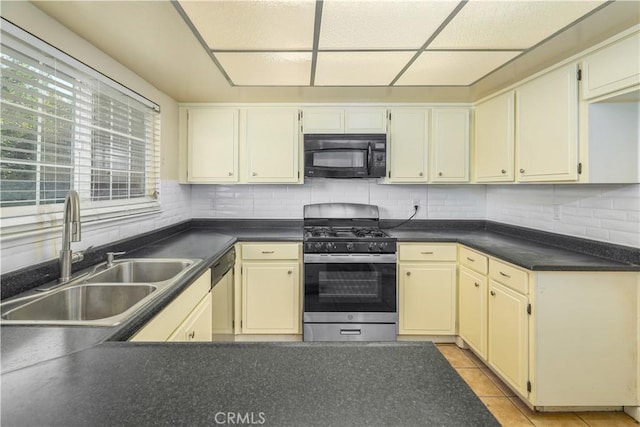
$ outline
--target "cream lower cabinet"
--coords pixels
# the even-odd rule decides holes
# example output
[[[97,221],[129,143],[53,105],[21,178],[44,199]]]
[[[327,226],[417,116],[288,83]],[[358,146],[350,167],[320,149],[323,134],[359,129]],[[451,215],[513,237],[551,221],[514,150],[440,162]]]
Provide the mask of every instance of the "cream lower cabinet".
[[[639,406],[640,350],[637,343],[640,332],[640,274],[636,272],[552,271],[530,271],[461,246],[459,253],[460,272],[459,279],[459,335],[519,396],[542,411],[579,406],[588,407]],[[483,280],[488,283],[485,306],[481,304]],[[482,352],[482,340],[485,336],[487,352]],[[486,336],[482,331],[482,323],[486,319]]]
[[[212,302],[210,297],[205,296],[195,308],[193,311],[168,339],[167,341],[180,342],[207,342],[212,340]]]
[[[197,279],[135,334],[129,341],[211,341],[211,271],[207,270]]]
[[[421,244],[403,243],[398,245],[399,258],[398,273],[399,315],[399,335],[456,335],[456,245]]]
[[[243,243],[240,248],[241,258],[239,281],[241,297],[239,303],[240,334],[268,334],[272,335],[291,334],[301,334],[302,310],[300,254],[302,245],[295,243],[264,242],[266,243]]]

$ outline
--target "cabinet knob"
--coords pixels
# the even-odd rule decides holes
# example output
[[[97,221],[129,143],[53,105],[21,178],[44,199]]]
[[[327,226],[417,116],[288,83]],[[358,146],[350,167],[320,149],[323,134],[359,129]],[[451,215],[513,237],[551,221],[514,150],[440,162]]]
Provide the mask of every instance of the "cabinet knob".
[[[423,172],[420,172],[419,175],[421,178],[423,176]]]
[[[520,173],[525,173],[525,171],[522,167],[520,170]]]
[[[257,173],[256,172],[252,172],[252,176],[257,176]]]
[[[511,278],[511,276],[501,271],[500,272],[499,271],[500,275],[506,278]]]
[[[233,172],[228,172],[228,176],[233,176]]]
[[[411,275],[411,272],[407,272],[406,275],[409,276]]]
[[[195,336],[195,331],[193,331],[189,333],[188,336],[189,339],[193,339]]]
[[[495,296],[495,292],[494,291],[490,291],[490,295],[493,296]]]
[[[474,281],[474,285],[476,288],[480,286],[479,283],[475,282]]]
[[[502,174],[506,174],[506,170],[504,169],[502,169],[501,172]]]
[[[288,270],[287,274],[290,275],[293,273],[292,270]]]
[[[440,172],[439,171],[438,176],[443,176],[443,174],[444,173]]]

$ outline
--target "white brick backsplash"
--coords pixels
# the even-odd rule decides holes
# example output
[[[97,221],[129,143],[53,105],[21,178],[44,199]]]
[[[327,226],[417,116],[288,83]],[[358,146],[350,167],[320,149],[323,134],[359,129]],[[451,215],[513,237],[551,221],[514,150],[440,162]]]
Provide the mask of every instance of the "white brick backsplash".
[[[378,205],[383,219],[404,219],[412,215],[414,200],[421,206],[415,219],[483,219],[640,248],[640,185],[423,185],[395,185],[383,184],[378,180],[358,180],[309,179],[302,185],[182,185],[174,181],[163,181],[161,188],[162,213],[131,220],[123,220],[100,224],[85,224],[83,228],[83,241],[72,245],[73,250],[80,250],[92,245],[98,246],[193,218],[281,218],[302,219],[304,205],[309,203],[338,202],[362,203]],[[1,250],[1,271],[6,272],[57,257],[61,238],[57,235],[40,238],[25,238],[3,242]],[[557,209],[561,219],[553,219]]]
[[[618,185],[509,185],[487,186],[487,207],[486,218],[490,220],[608,242],[631,246],[640,247],[640,185],[636,184]],[[558,209],[561,218],[554,220],[554,208]]]
[[[72,250],[82,250],[90,246],[98,246],[174,224],[191,218],[191,185],[181,185],[175,181],[162,181],[160,195],[161,213],[147,215],[131,219],[119,219],[103,223],[85,223],[82,227],[82,241],[72,243]],[[61,248],[61,233],[48,233],[40,237],[28,237],[2,242],[1,255],[2,264],[0,268],[3,273],[11,271],[34,264],[56,258]]]

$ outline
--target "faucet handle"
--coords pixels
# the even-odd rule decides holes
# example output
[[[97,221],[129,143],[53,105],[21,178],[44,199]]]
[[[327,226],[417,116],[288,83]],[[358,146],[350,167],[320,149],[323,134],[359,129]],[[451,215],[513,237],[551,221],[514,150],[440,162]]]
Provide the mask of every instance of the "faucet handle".
[[[114,260],[115,256],[117,256],[126,254],[126,251],[122,251],[120,252],[107,252],[107,266],[111,266]]]

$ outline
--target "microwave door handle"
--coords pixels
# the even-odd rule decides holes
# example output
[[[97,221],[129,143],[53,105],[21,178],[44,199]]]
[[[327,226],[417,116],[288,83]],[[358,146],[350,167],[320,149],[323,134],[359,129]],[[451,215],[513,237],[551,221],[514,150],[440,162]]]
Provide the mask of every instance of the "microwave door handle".
[[[366,175],[371,176],[372,162],[373,161],[372,154],[372,149],[370,143],[368,146],[367,169],[368,174]]]

